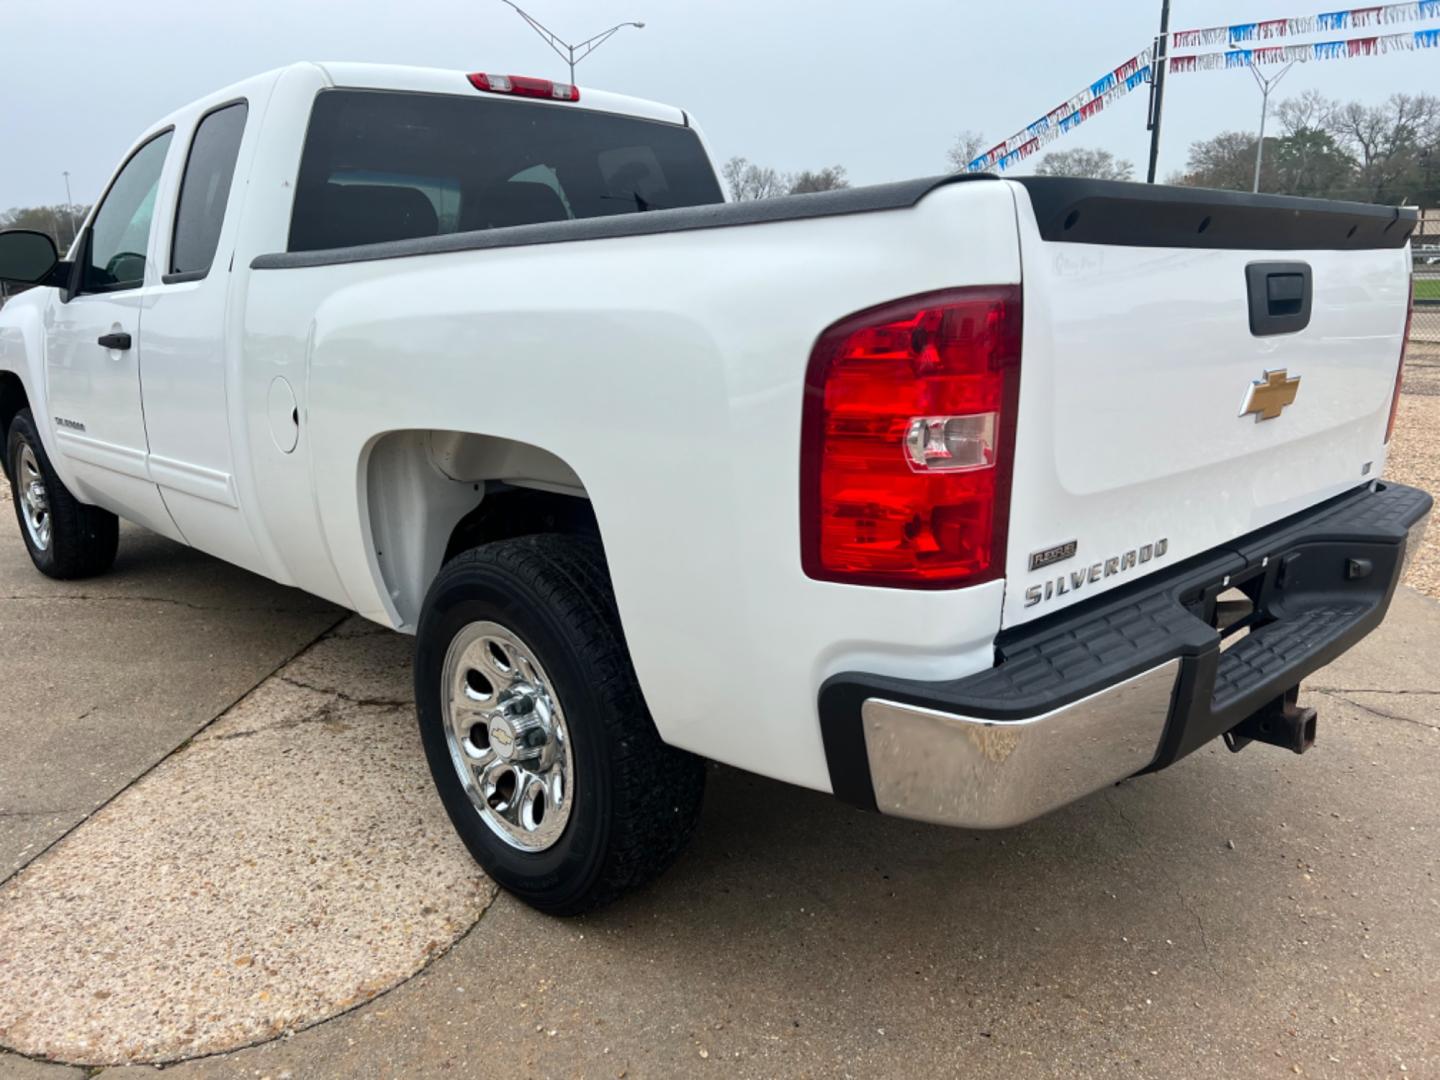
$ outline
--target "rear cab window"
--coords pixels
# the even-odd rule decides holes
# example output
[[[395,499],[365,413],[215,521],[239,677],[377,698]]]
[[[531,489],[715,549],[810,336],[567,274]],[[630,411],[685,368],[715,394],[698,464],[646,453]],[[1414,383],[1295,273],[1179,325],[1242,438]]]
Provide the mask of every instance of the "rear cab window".
[[[561,105],[450,95],[333,88],[317,94],[300,165],[288,247],[294,253],[519,225],[597,217],[724,202],[720,186],[696,132],[684,126]]]
[[[211,111],[200,120],[193,137],[179,192],[169,268],[163,279],[166,283],[200,279],[207,275],[217,251],[248,111],[247,103],[239,101]]]

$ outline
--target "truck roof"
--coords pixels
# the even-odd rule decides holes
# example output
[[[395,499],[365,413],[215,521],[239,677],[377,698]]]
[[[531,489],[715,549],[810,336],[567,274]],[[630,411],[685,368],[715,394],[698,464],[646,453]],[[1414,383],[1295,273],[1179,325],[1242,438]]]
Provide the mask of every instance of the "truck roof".
[[[404,65],[335,61],[299,61],[283,67],[263,72],[216,90],[177,109],[150,125],[143,136],[132,145],[138,145],[165,127],[195,116],[217,105],[254,92],[259,86],[273,83],[286,71],[305,68],[319,71],[329,86],[395,90],[465,96],[480,93],[468,82],[468,71]],[[589,88],[581,88],[581,99],[574,107],[693,127],[687,113],[680,108],[640,98]],[[497,70],[493,65],[488,74],[520,75],[525,73]],[[532,99],[516,96],[513,101],[534,104]]]
[[[431,93],[472,94],[476,92],[466,79],[470,72],[453,69],[371,63],[316,61],[331,83],[336,86],[400,90]],[[636,97],[582,87],[579,107],[688,126],[688,117],[684,111],[676,107]],[[477,65],[474,71],[486,71],[493,74],[522,75],[527,72]]]

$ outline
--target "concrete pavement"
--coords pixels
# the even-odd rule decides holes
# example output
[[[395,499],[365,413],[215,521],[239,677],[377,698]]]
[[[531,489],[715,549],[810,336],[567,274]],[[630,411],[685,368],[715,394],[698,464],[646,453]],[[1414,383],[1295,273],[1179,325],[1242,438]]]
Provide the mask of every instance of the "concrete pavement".
[[[283,667],[0,891],[0,937],[14,954],[0,959],[0,1044],[33,1056],[85,1064],[183,1059],[272,1039],[361,1005],[412,976],[476,924],[495,892],[441,814],[418,740],[410,689],[410,639],[353,617]]]
[[[4,642],[0,730],[7,752],[0,755],[0,881],[19,868],[220,713],[343,616],[339,609],[295,590],[287,589],[132,526],[123,525],[119,556],[113,573],[87,581],[60,584],[34,571],[17,530],[8,487],[0,475],[0,642]]]
[[[1440,1074],[1440,672],[1440,605],[1408,590],[1398,594],[1388,623],[1359,648],[1310,680],[1308,698],[1321,709],[1320,744],[1302,759],[1259,745],[1234,756],[1214,745],[1166,772],[1124,784],[1018,830],[983,835],[861,815],[826,797],[719,768],[712,772],[703,825],[689,854],[658,884],[601,915],[567,923],[541,918],[502,894],[425,967],[360,1006],[262,1044],[166,1067],[178,1077],[673,1076],[1237,1076],[1410,1077]],[[284,658],[274,630],[303,605],[289,593],[267,607],[216,584],[231,571],[198,556],[187,574],[173,570],[178,553],[127,546],[134,560],[102,586],[150,601],[52,604],[87,626],[52,636],[0,602],[11,640],[23,640],[27,683],[61,688],[56,702],[37,690],[4,719],[14,747],[4,777],[58,777],[17,790],[31,800],[67,782],[64,755],[84,728],[83,673],[106,663],[104,685],[133,705],[106,725],[100,745],[125,765],[73,780],[76,806],[92,806],[225,706],[201,673],[233,654],[269,646],[270,668]],[[298,682],[347,710],[346,693],[404,710],[398,670],[374,661],[375,635],[338,633],[306,652],[267,684],[264,661],[226,678],[231,692],[259,683],[243,709],[265,711],[276,681]],[[54,596],[70,588],[35,579],[10,533],[0,544],[0,595]],[[163,813],[169,761],[106,807],[106,814]],[[120,625],[141,644],[164,639],[135,674],[105,660]],[[279,704],[266,731],[276,775],[292,786],[311,782],[279,759],[305,747],[285,740]],[[0,1077],[62,1078],[80,1073],[0,1053]],[[86,830],[115,827],[101,816],[44,855],[31,878],[83,851]],[[384,739],[371,766],[401,777],[404,738]],[[416,798],[417,836],[446,827],[437,802]],[[206,734],[252,729],[267,719],[234,709]],[[175,881],[158,874],[146,885],[158,907],[174,903]],[[369,822],[380,786],[360,784],[355,812]],[[355,854],[374,861],[405,853],[356,839]],[[370,682],[344,690],[326,671],[370,672]],[[424,889],[399,901],[364,894],[345,903],[420,905]],[[111,877],[93,901],[105,913],[107,892],[145,893]],[[182,613],[229,603],[181,634]],[[106,1080],[152,1075],[150,1066],[100,1070]],[[323,629],[330,612],[319,610],[289,641]],[[287,814],[329,789],[285,795]],[[299,955],[280,951],[270,960],[280,973]],[[72,738],[33,735],[60,722]],[[203,708],[170,684],[186,681]]]
[[[652,890],[594,918],[558,925],[501,896],[473,931],[432,968],[369,1007],[285,1041],[177,1067],[176,1077],[308,1076],[853,1076],[1396,1077],[1440,1074],[1440,867],[1436,682],[1411,653],[1409,683],[1364,692],[1382,704],[1358,704],[1357,676],[1399,666],[1397,638],[1440,642],[1440,606],[1410,593],[1400,597],[1389,631],[1368,644],[1375,668],[1359,657],[1315,682],[1335,689],[1309,695],[1323,710],[1320,748],[1301,760],[1264,746],[1234,756],[1215,746],[1168,772],[1122,785],[1019,830],[994,835],[959,832],[862,815],[813,793],[718,769],[692,854]]]

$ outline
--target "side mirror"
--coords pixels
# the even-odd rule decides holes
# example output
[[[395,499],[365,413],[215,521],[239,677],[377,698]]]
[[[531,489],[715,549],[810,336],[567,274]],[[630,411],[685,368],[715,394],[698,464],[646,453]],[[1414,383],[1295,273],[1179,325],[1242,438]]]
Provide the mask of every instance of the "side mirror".
[[[31,230],[0,231],[0,280],[23,285],[61,284],[55,279],[56,272],[62,265],[53,242],[47,234]]]

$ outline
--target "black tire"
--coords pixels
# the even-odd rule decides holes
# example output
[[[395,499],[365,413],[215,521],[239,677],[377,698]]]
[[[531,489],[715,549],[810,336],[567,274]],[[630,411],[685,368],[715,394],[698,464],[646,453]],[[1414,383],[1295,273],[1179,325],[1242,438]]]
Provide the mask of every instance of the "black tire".
[[[6,460],[17,524],[32,561],[39,571],[52,578],[66,580],[94,576],[110,570],[118,550],[118,520],[116,516],[100,508],[81,503],[64,485],[54,470],[38,433],[30,410],[24,408],[15,415],[9,429],[6,450]],[[39,471],[48,507],[49,543],[41,547],[28,527],[22,504],[22,454],[28,448]]]
[[[414,673],[420,731],[431,772],[450,818],[469,851],[494,881],[537,910],[554,915],[575,915],[596,909],[660,875],[679,855],[696,827],[706,772],[701,758],[663,744],[646,708],[626,647],[600,542],[582,535],[542,534],[490,543],[463,553],[444,566],[427,594],[418,627]],[[529,645],[563,705],[574,769],[573,799],[563,831],[550,847],[539,851],[520,850],[506,843],[486,824],[462,785],[445,736],[444,665],[451,642],[469,625],[479,622],[499,623]]]

